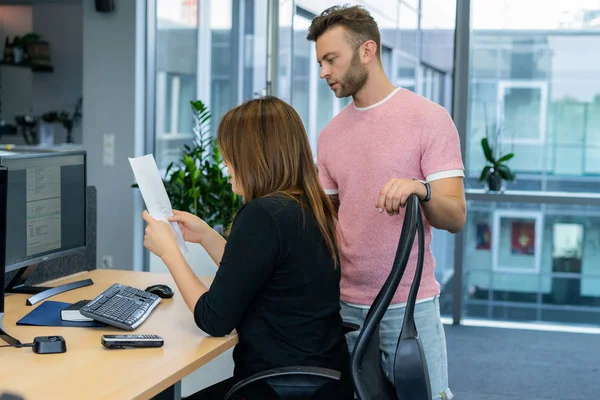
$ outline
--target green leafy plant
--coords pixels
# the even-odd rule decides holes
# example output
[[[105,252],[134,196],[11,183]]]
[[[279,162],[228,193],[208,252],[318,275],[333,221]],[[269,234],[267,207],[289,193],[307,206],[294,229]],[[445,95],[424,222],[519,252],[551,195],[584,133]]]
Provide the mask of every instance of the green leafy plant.
[[[501,127],[496,132],[494,139],[494,143],[490,144],[489,136],[482,139],[481,142],[482,149],[487,162],[482,171],[478,182],[483,182],[487,180],[488,184],[490,190],[500,190],[501,186],[502,180],[510,181],[514,181],[516,177],[515,173],[505,163],[514,157],[514,153],[509,153],[502,155],[499,154],[499,147],[500,149],[499,139],[501,135]]]
[[[193,130],[195,137],[192,145],[185,145],[180,161],[169,163],[163,182],[169,198],[174,209],[189,212],[201,218],[216,230],[223,234],[225,228],[242,205],[242,198],[232,192],[228,177],[224,170],[222,157],[217,146],[216,139],[212,137],[209,124],[211,115],[205,104],[200,100],[190,102],[193,115]]]

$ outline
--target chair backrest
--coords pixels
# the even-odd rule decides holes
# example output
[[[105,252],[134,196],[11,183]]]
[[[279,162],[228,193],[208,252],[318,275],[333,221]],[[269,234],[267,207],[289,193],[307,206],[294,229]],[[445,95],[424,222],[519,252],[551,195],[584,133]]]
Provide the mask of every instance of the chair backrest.
[[[351,360],[351,373],[355,390],[359,398],[364,400],[431,399],[428,371],[422,347],[414,321],[414,309],[422,272],[424,253],[424,234],[423,223],[417,195],[411,195],[407,201],[402,229],[392,269],[383,286],[371,306],[356,342]],[[401,333],[399,339],[394,362],[394,375],[392,380],[388,379],[383,369],[379,345],[379,324],[388,308],[406,269],[417,230],[418,230],[418,260],[414,279],[411,286]]]

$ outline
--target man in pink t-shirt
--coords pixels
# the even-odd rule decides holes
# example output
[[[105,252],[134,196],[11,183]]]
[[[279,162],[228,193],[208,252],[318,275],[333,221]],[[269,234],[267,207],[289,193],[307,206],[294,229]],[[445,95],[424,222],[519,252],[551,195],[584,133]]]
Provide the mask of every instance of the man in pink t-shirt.
[[[466,215],[463,180],[464,172],[458,135],[450,115],[444,108],[408,90],[394,87],[385,75],[381,62],[380,34],[376,23],[364,7],[332,7],[313,20],[307,38],[316,42],[317,59],[321,69],[321,78],[325,79],[338,98],[353,96],[353,102],[340,112],[321,132],[317,152],[320,181],[338,211],[338,234],[342,273],[341,287],[342,313],[344,320],[362,324],[369,308],[390,273],[401,231],[404,206],[409,195],[416,194],[420,199],[425,218],[425,254],[423,272],[415,310],[415,322],[423,343],[431,382],[433,399],[452,399],[448,381],[445,335],[439,312],[439,286],[434,276],[435,261],[430,248],[432,227],[456,233],[464,227]],[[387,373],[391,376],[394,356],[403,319],[405,305],[416,267],[417,247],[416,240],[406,271],[392,302],[380,325],[380,338]],[[348,341],[351,350],[356,338],[349,334]]]

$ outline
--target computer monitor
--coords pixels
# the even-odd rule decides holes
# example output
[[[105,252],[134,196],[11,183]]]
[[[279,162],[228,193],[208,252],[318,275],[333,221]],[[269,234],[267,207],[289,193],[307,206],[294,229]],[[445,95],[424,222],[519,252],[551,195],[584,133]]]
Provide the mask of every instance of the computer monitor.
[[[6,192],[4,201],[6,205],[6,221],[4,229],[0,233],[0,240],[5,244],[4,272],[18,271],[7,286],[4,293],[25,293],[34,295],[27,299],[27,305],[32,305],[51,296],[94,283],[88,279],[51,288],[25,285],[26,280],[37,266],[42,262],[73,254],[84,254],[86,245],[86,154],[83,150],[46,153],[29,153],[4,155],[0,154],[0,166],[6,168]]]
[[[4,312],[4,281],[5,273],[4,275],[5,249],[5,245],[4,241],[0,241],[0,338],[10,344],[15,345],[20,343],[18,340],[7,334],[4,330],[2,323]],[[6,199],[6,191],[7,171],[5,167],[0,167],[0,232],[5,231],[6,205],[5,203]]]

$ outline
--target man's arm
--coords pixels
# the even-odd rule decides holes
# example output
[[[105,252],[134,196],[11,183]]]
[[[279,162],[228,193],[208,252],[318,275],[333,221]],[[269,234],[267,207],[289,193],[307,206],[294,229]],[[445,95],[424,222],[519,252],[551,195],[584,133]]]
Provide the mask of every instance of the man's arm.
[[[463,180],[459,176],[434,180],[430,182],[431,198],[428,202],[421,202],[425,216],[430,225],[438,229],[446,230],[452,233],[456,233],[463,229],[466,219],[466,208],[464,194]],[[415,194],[422,200],[426,197],[427,191],[424,184],[416,180],[391,178],[381,190],[376,205],[379,212],[385,211],[391,216],[400,214],[400,208],[405,207],[409,196]]]
[[[425,215],[430,225],[438,229],[446,230],[452,233],[457,233],[463,229],[466,221],[466,205],[463,180],[460,176],[435,180],[430,182],[431,196],[431,200],[421,204]]]

